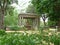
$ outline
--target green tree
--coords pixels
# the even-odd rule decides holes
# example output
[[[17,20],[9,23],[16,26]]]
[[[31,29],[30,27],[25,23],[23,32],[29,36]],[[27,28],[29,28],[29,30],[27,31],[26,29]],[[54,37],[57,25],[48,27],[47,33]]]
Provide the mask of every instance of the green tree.
[[[40,15],[42,18],[44,22],[44,26],[46,26],[45,20],[46,20],[48,16],[47,17],[48,11],[49,7],[48,9],[47,4],[48,0],[32,0],[32,3],[36,11],[36,13],[40,14]]]
[[[9,13],[5,16],[4,21],[4,26],[7,26],[5,27],[9,26],[13,26],[18,24],[18,14],[17,10],[11,10],[12,12],[11,13],[13,14],[9,14]]]
[[[0,29],[4,29],[4,16],[6,15],[6,11],[7,13],[10,7],[11,10],[10,5],[11,4],[16,2],[17,4],[17,0],[0,0]]]
[[[27,13],[36,13],[34,6],[32,4],[28,5],[28,6],[26,10]]]
[[[54,4],[52,10],[54,11],[50,11],[49,16],[50,21],[54,21],[55,22],[55,26],[59,26],[60,28],[60,0],[55,0],[53,4]],[[52,12],[53,12],[53,13],[52,14]]]
[[[58,24],[56,25],[59,25],[60,17],[60,12],[59,14],[60,10],[60,0],[32,0],[32,3],[35,8],[37,13],[42,14],[48,13],[48,15],[47,15],[49,18],[49,20],[54,21]]]

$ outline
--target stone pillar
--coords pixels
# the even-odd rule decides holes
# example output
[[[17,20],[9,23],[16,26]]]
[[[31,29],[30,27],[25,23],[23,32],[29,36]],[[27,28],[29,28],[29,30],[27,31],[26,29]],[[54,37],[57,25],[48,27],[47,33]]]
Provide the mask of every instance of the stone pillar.
[[[24,26],[23,21],[23,17],[20,16],[19,22],[19,26],[22,27]]]
[[[21,26],[23,27],[24,26],[23,23],[23,17],[21,17]]]
[[[19,16],[18,25],[21,26],[21,16]]]
[[[40,27],[40,18],[39,16],[37,21],[38,23],[37,22],[38,27],[38,31]]]
[[[36,27],[35,27],[37,31],[38,29],[38,18],[34,19],[37,21],[35,21],[36,23]]]
[[[37,30],[38,28],[37,23],[37,19],[36,17],[33,21],[33,26],[34,30]]]
[[[35,19],[32,19],[32,27],[35,31],[35,28],[36,24]]]
[[[21,20],[22,22],[21,18],[21,16],[19,21],[20,23],[20,27],[22,24]]]
[[[35,29],[38,30],[39,30],[40,24],[40,18],[39,17],[35,19],[35,24],[36,22],[35,26]]]

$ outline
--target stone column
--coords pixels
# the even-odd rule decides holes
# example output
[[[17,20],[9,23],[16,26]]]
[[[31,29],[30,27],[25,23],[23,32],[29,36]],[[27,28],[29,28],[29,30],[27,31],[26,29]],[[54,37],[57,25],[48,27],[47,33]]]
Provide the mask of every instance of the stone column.
[[[38,18],[35,19],[36,24],[35,29],[38,30]]]
[[[36,22],[35,24],[35,19],[32,19],[32,27],[35,31],[35,26]]]
[[[40,18],[39,16],[37,20],[38,29],[39,31],[40,25]]]
[[[34,30],[37,30],[37,18],[33,19],[33,26]]]
[[[21,26],[23,26],[23,17],[21,17]]]
[[[21,21],[21,16],[19,22],[20,20],[20,27],[22,23]]]
[[[19,21],[19,26],[22,27],[23,25],[23,17],[20,16]]]
[[[21,26],[21,16],[17,17],[19,18],[18,21],[18,25]]]
[[[38,16],[35,20],[36,23],[35,28],[37,30],[39,30],[40,24],[40,18]]]

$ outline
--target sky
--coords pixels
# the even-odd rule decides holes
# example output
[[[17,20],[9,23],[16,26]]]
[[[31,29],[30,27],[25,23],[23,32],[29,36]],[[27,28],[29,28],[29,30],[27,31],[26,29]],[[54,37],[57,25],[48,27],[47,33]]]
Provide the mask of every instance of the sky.
[[[12,3],[13,8],[14,6],[17,11],[18,9],[18,12],[25,12],[26,9],[30,3],[28,3],[32,0],[18,0],[18,5],[14,3],[13,5]]]

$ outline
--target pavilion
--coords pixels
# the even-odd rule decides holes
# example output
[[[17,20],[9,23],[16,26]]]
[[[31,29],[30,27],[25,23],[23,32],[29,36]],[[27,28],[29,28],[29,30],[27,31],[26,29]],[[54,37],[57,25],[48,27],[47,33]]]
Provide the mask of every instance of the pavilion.
[[[21,27],[25,27],[29,30],[34,30],[32,29],[37,30],[38,30],[40,25],[40,15],[31,13],[20,13],[18,16],[19,20],[18,21],[18,25]]]

